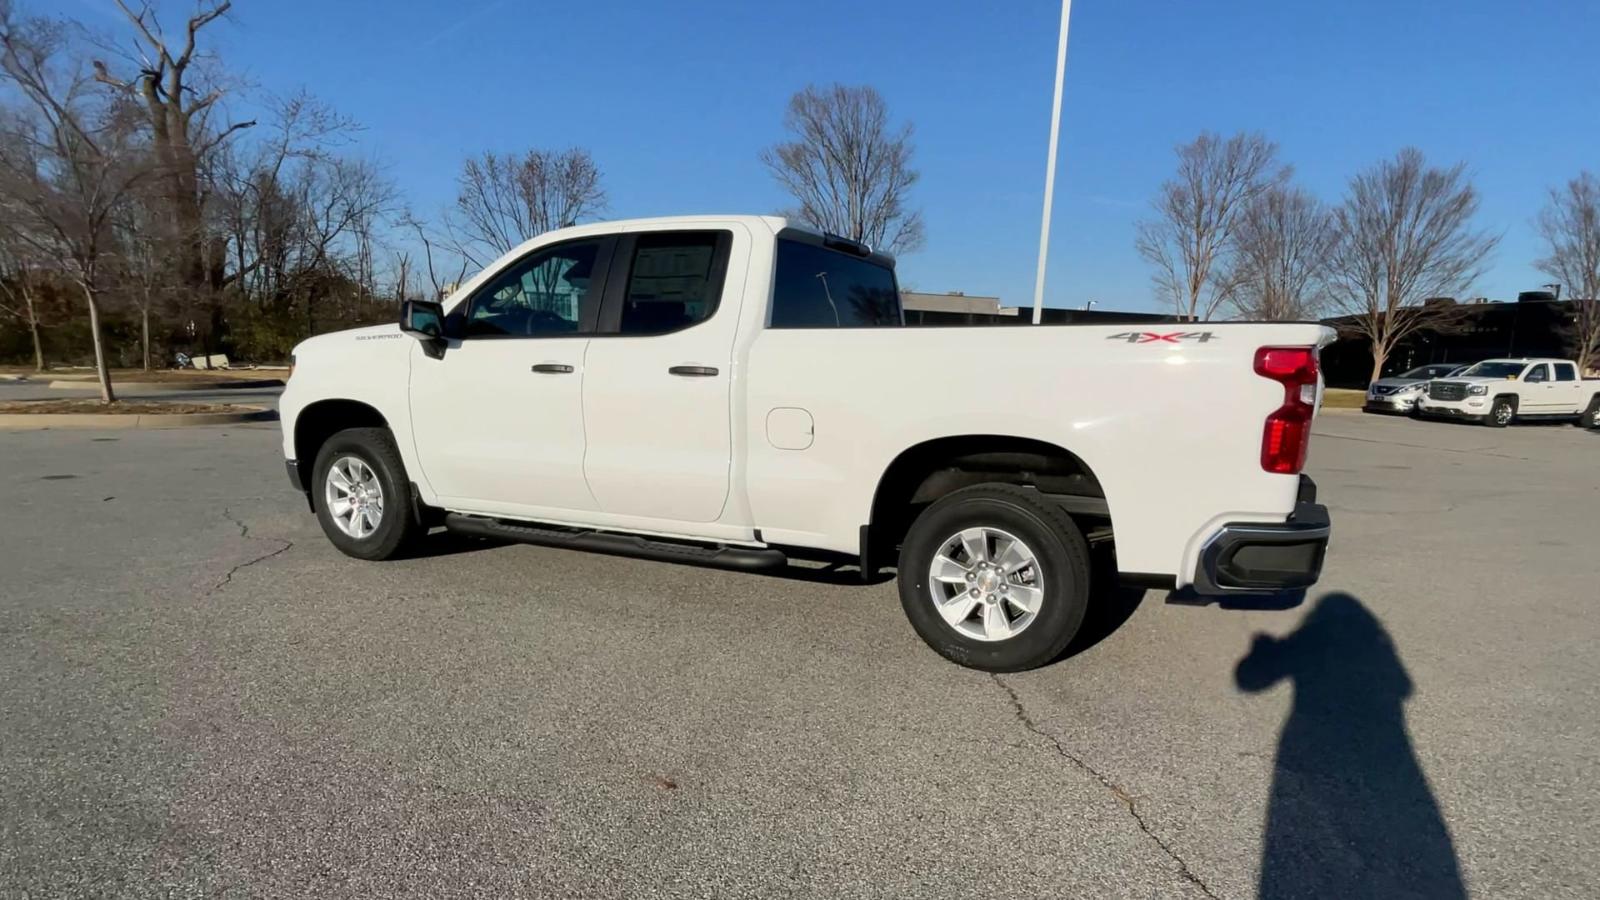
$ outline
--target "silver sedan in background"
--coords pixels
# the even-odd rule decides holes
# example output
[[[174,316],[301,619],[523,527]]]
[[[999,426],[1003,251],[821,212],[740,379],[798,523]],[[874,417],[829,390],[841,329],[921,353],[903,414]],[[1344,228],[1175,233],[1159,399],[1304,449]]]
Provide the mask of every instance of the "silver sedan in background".
[[[1363,409],[1368,412],[1407,413],[1413,411],[1418,396],[1427,389],[1428,382],[1432,379],[1450,377],[1466,369],[1471,364],[1455,363],[1441,363],[1421,366],[1398,375],[1380,379],[1370,385]]]

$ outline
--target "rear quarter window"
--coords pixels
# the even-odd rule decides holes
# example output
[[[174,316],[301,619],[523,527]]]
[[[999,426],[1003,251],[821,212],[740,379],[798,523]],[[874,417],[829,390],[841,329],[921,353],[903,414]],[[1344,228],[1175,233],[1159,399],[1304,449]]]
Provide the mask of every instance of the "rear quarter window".
[[[902,324],[900,301],[893,269],[877,263],[824,247],[781,238],[777,241],[773,297],[770,321],[771,328],[854,328],[898,326]]]

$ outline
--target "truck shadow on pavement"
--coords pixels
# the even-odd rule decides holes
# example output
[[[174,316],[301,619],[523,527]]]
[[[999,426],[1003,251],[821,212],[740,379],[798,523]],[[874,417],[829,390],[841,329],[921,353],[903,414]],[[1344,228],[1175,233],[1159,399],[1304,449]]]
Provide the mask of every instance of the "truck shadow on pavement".
[[[1407,730],[1403,706],[1414,686],[1381,622],[1353,595],[1335,592],[1320,598],[1294,633],[1280,639],[1259,633],[1235,670],[1235,686],[1247,693],[1260,693],[1287,679],[1293,683],[1293,707],[1279,740],[1264,836],[1259,887],[1260,898],[1313,897],[1466,897],[1451,836],[1413,750]]]

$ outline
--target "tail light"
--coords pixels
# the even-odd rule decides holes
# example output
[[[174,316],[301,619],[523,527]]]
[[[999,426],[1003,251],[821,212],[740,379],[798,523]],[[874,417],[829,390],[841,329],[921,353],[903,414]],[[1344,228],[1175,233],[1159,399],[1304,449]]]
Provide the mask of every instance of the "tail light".
[[[1254,369],[1257,374],[1281,383],[1285,388],[1284,403],[1266,419],[1262,439],[1261,464],[1264,471],[1280,474],[1295,474],[1300,472],[1305,462],[1315,407],[1318,373],[1317,353],[1314,347],[1262,347],[1257,350],[1254,361]]]

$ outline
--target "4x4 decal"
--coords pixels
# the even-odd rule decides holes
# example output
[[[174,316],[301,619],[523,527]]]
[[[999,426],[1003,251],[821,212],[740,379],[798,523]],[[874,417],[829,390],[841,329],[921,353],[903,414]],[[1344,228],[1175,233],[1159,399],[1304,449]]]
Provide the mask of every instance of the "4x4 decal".
[[[1180,343],[1185,341],[1208,342],[1215,337],[1214,333],[1207,331],[1203,332],[1168,332],[1164,333],[1150,332],[1124,332],[1108,336],[1107,340],[1120,340],[1130,343]]]

